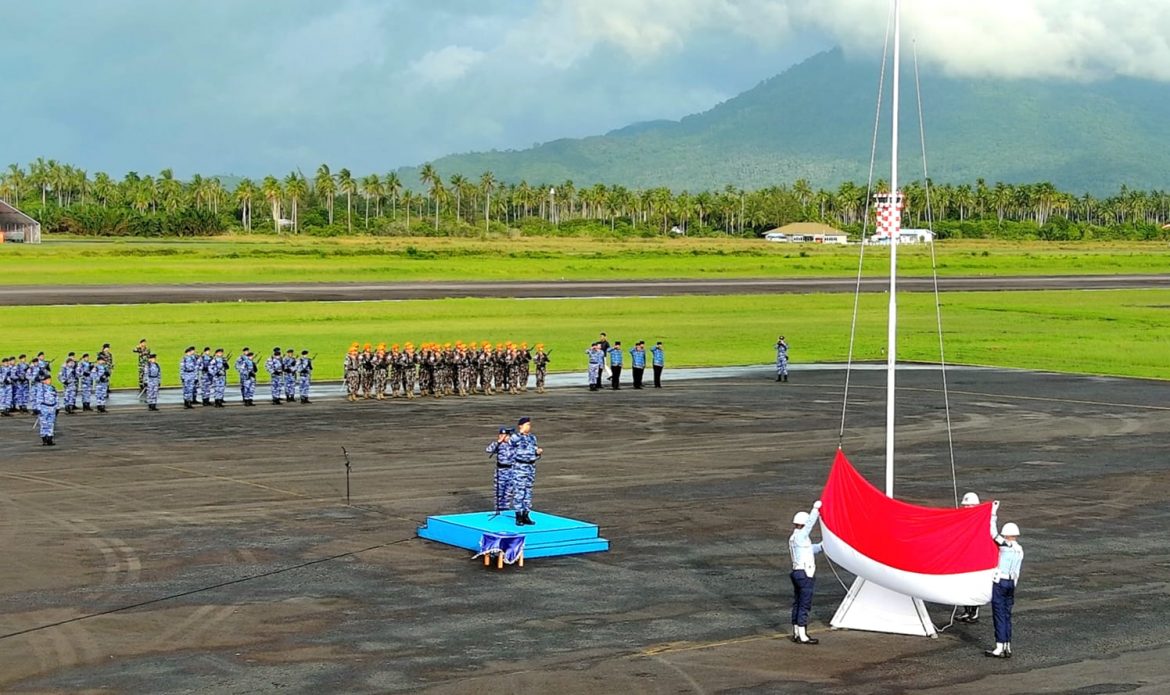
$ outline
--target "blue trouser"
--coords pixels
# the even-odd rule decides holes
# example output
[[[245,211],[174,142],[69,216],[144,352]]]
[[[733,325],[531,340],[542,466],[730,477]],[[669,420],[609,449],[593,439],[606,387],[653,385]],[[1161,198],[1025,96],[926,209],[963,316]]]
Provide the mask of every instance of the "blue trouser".
[[[279,375],[271,376],[270,388],[271,394],[271,398],[276,401],[281,399],[282,380]]]
[[[88,405],[90,402],[93,389],[93,384],[92,379],[83,379],[81,385],[81,393],[83,405]]]
[[[513,468],[510,466],[505,467],[497,465],[495,472],[495,508],[496,512],[505,510],[510,507],[510,501],[513,473]]]
[[[197,377],[194,376],[182,377],[182,388],[184,401],[191,402],[196,400]]]
[[[39,431],[41,437],[50,437],[54,435],[55,422],[57,413],[55,407],[41,406],[39,414]]]
[[[515,463],[512,470],[512,482],[511,486],[512,500],[512,507],[518,512],[527,512],[531,509],[532,497],[532,490],[535,476],[536,468],[534,463]]]
[[[794,591],[794,596],[791,617],[792,624],[798,626],[807,626],[808,618],[812,603],[815,585],[815,578],[807,576],[805,570],[794,570],[790,575]]]
[[[0,410],[7,410],[13,407],[13,389],[11,385],[0,386]]]
[[[27,407],[29,396],[29,385],[25,382],[17,382],[13,388],[14,407]]]
[[[252,400],[254,397],[256,382],[255,377],[249,377],[247,378],[242,378],[240,382],[241,395],[243,400]]]
[[[97,405],[104,406],[108,398],[109,387],[108,382],[103,382],[99,381],[95,386],[95,398]]]
[[[299,394],[301,399],[308,399],[310,394],[311,378],[308,374],[302,374],[298,379]]]
[[[601,364],[590,363],[588,369],[588,379],[590,387],[598,385],[600,381],[601,369]]]
[[[157,404],[160,387],[160,381],[148,378],[145,387],[146,402],[149,404]]]
[[[65,405],[74,406],[76,402],[77,388],[76,382],[72,382],[65,384],[64,393],[64,399]]]
[[[202,400],[210,400],[212,397],[212,379],[208,373],[204,372],[199,376],[199,390]]]
[[[777,374],[781,376],[786,376],[788,373],[788,357],[777,358],[776,365]]]
[[[1011,641],[1011,615],[1014,603],[1015,583],[1012,579],[1001,579],[993,584],[991,602],[996,643],[1006,643]]]
[[[221,401],[224,399],[226,384],[226,376],[216,376],[211,379],[212,397],[215,400]]]
[[[283,378],[284,384],[284,392],[286,399],[294,399],[296,395],[295,384],[295,376],[291,373],[286,373]]]

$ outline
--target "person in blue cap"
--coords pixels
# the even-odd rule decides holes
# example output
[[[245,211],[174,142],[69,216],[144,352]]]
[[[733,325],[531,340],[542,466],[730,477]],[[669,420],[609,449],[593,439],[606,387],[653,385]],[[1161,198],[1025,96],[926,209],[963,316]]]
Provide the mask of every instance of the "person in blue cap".
[[[514,449],[509,440],[510,436],[515,433],[515,428],[500,427],[496,439],[487,446],[486,453],[490,456],[496,456],[496,468],[494,478],[495,504],[495,510],[497,514],[510,508],[513,483]]]
[[[54,436],[58,402],[58,393],[52,382],[51,374],[45,373],[41,376],[42,385],[38,393],[39,397],[38,409],[39,431],[43,445],[50,446],[55,445]]]
[[[537,438],[532,432],[531,417],[521,417],[518,421],[516,432],[509,437],[509,442],[513,449],[514,462],[513,467],[513,507],[515,511],[516,525],[535,525],[530,516],[532,493],[536,470],[536,463],[543,451],[537,444]]]
[[[145,395],[149,411],[158,411],[157,405],[161,383],[161,365],[157,364],[157,353],[149,353],[147,356],[147,361],[142,371],[142,374],[145,380]]]

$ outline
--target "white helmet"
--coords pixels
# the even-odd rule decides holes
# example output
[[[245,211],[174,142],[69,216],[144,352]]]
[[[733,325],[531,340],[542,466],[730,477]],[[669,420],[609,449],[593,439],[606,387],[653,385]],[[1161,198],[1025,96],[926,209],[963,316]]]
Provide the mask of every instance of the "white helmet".
[[[973,492],[966,492],[962,498],[961,502],[961,506],[975,506],[981,504],[977,494]]]
[[[807,524],[809,519],[809,513],[804,511],[800,511],[795,514],[792,521],[793,524],[802,526]]]
[[[1020,532],[1019,528],[1016,523],[1009,522],[1004,525],[1001,532],[1001,535],[1006,537],[1015,536],[1019,536]]]

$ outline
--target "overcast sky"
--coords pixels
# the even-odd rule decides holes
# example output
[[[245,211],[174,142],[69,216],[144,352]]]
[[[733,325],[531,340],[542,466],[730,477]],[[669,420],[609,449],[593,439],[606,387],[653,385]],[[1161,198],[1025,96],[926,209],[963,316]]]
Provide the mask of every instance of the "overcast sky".
[[[889,0],[0,0],[4,28],[4,102],[0,109],[0,166],[45,157],[120,176],[127,171],[152,172],[171,166],[179,174],[284,174],[299,167],[307,173],[323,161],[358,173],[383,172],[455,152],[525,147],[549,139],[597,134],[641,120],[675,118],[708,108],[834,44],[863,59],[881,52]],[[906,36],[916,39],[921,61],[955,74],[1094,79],[1120,74],[1170,80],[1170,1],[1130,0],[904,0]]]

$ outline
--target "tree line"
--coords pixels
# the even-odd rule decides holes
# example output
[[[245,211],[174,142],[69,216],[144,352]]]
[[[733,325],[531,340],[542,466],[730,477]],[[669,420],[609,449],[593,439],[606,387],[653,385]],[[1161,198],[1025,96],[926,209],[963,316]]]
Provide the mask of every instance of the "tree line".
[[[720,190],[675,192],[665,188],[632,189],[618,185],[575,186],[571,180],[555,183],[504,183],[489,170],[475,178],[456,173],[444,179],[429,162],[420,168],[418,182],[404,182],[397,173],[357,175],[322,163],[311,178],[299,172],[257,180],[243,178],[226,188],[218,177],[194,176],[184,182],[166,168],[156,175],[129,172],[118,181],[103,171],[94,174],[54,160],[39,159],[25,167],[13,163],[0,174],[0,196],[39,219],[45,232],[111,236],[200,236],[227,232],[336,235],[349,234],[441,234],[466,235],[518,227],[527,232],[583,232],[649,236],[671,234],[753,236],[794,221],[822,222],[858,235],[873,216],[867,188],[848,181],[834,189],[814,188],[806,180],[749,191],[729,185]],[[973,184],[905,183],[903,227],[923,227],[932,222],[940,237],[1091,238],[1167,238],[1170,219],[1170,193],[1123,188],[1115,195],[1100,197],[1057,190],[1051,183],[1013,184],[978,180]],[[878,180],[873,193],[888,193],[888,184]]]

